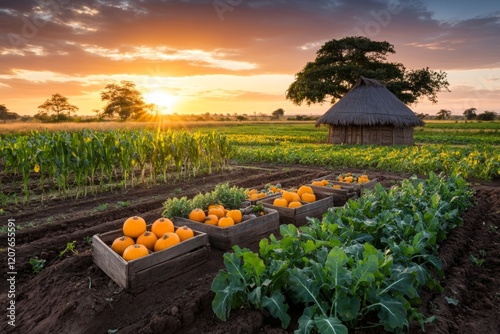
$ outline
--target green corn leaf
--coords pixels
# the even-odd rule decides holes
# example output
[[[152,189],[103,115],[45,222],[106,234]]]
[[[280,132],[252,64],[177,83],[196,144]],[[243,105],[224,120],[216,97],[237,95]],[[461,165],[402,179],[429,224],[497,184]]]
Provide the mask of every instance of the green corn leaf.
[[[342,324],[342,322],[337,318],[332,317],[328,317],[325,315],[321,315],[314,318],[314,323],[318,329],[319,333],[326,334],[348,334],[348,330],[346,326]]]
[[[271,314],[274,317],[281,320],[281,325],[283,329],[287,328],[290,322],[291,318],[287,313],[288,309],[288,305],[285,300],[285,298],[281,292],[276,291],[270,297],[264,296],[262,299],[262,306],[268,310]]]

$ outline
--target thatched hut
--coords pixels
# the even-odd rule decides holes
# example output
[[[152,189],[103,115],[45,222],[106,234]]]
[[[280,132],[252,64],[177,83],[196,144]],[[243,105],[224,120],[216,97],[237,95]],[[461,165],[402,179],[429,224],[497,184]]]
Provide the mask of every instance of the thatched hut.
[[[323,124],[329,125],[329,142],[335,144],[368,144],[391,145],[410,145],[414,144],[413,135],[413,127],[425,125],[410,109],[381,83],[377,80],[360,77],[350,91],[330,108],[326,113],[317,120],[316,126]]]

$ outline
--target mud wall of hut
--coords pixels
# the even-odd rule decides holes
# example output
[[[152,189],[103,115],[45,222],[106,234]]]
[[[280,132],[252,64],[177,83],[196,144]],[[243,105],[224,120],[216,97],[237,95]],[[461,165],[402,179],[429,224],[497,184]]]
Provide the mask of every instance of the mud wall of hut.
[[[378,145],[413,145],[414,141],[413,136],[413,127],[408,127],[404,128],[389,126],[329,126],[329,143],[336,144],[365,144],[369,145],[373,144]]]

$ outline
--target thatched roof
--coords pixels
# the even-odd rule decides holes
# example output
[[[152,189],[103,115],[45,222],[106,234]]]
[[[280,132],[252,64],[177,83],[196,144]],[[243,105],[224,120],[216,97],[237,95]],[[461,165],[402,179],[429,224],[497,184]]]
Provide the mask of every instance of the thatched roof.
[[[348,126],[346,125],[363,125],[367,126],[380,125],[390,125],[398,127],[404,127],[423,126],[424,124],[415,114],[412,110],[408,107],[392,93],[381,83],[377,80],[360,77],[356,83],[348,93],[337,102],[322,116],[316,121],[316,126],[323,124]]]

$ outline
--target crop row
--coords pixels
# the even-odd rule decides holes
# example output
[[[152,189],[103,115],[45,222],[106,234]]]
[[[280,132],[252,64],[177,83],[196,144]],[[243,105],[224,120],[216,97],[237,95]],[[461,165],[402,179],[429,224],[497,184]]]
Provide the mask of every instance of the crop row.
[[[411,318],[423,326],[434,317],[424,317],[416,308],[420,301],[419,292],[423,286],[433,289],[440,288],[437,279],[430,272],[441,273],[441,262],[437,255],[438,244],[442,242],[450,230],[461,223],[461,215],[472,203],[472,192],[462,177],[448,178],[431,173],[427,180],[420,180],[414,177],[388,190],[379,185],[356,201],[350,200],[342,208],[330,208],[322,220],[310,219],[308,225],[298,228],[293,225],[282,225],[280,229],[281,239],[272,236],[261,241],[258,254],[234,245],[234,252],[224,254],[225,268],[218,273],[211,285],[215,295],[212,305],[217,316],[225,321],[231,310],[243,306],[264,310],[281,321],[282,327],[287,328],[292,320],[288,310],[292,306],[303,313],[298,320],[296,333],[328,333],[345,334],[354,329],[381,327],[390,332],[408,331]]]
[[[444,172],[448,174],[461,174],[464,178],[483,179],[487,180],[500,175],[500,148],[488,145],[480,146],[456,147],[437,145],[411,146],[338,146],[319,144],[298,144],[287,142],[283,142],[277,145],[246,146],[235,143],[236,151],[234,158],[241,162],[257,162],[312,165],[321,166],[359,168],[375,168],[388,171],[421,174],[427,175],[431,172]]]
[[[231,146],[224,135],[212,131],[204,134],[197,132],[191,133],[184,130],[159,132],[144,130],[125,130],[99,131],[83,130],[72,132],[33,132],[28,135],[6,136],[0,139],[0,165],[5,175],[22,175],[24,195],[29,196],[28,182],[34,177],[38,177],[39,185],[43,190],[49,179],[64,196],[70,188],[76,187],[78,193],[86,193],[89,186],[95,190],[94,184],[105,185],[120,180],[124,187],[135,182],[146,182],[146,175],[154,181],[158,178],[165,180],[172,177],[194,176],[201,171],[221,170],[225,167],[231,154]],[[136,173],[140,173],[140,177],[136,177]]]

